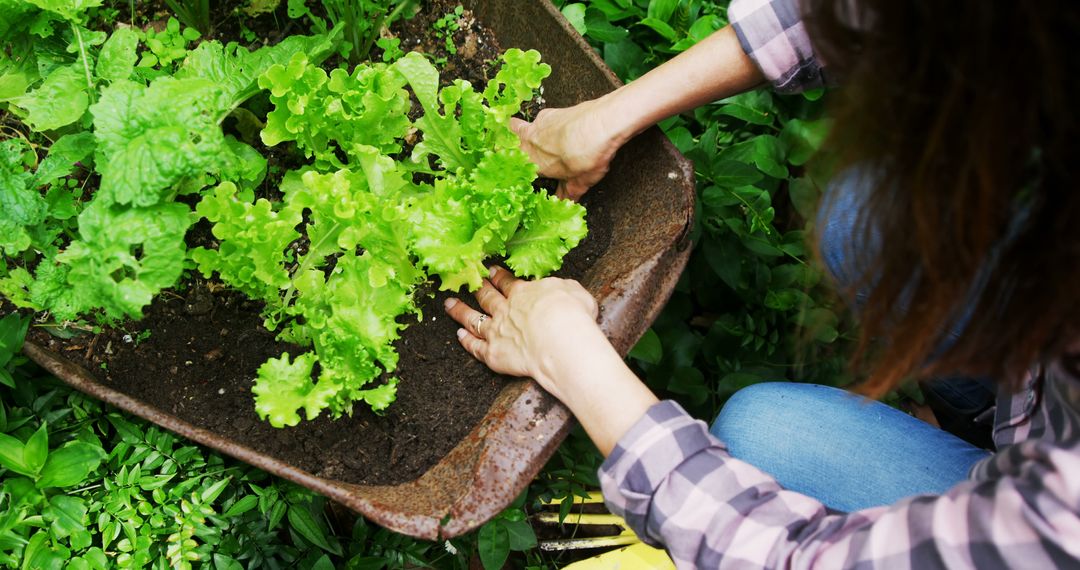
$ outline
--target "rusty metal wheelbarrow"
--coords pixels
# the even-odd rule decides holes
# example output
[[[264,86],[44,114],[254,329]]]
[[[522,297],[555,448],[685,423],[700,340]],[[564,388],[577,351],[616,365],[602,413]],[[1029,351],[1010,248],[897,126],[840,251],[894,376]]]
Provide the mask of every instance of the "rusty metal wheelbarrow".
[[[531,381],[509,382],[481,421],[447,456],[415,481],[392,486],[357,485],[319,477],[182,420],[100,383],[90,372],[37,345],[27,343],[25,354],[73,387],[188,438],[311,489],[353,509],[374,522],[401,533],[431,540],[456,536],[474,529],[501,511],[529,484],[569,431],[572,415]],[[604,194],[603,206],[614,220],[610,247],[581,280],[601,303],[601,326],[620,353],[625,354],[652,322],[668,299],[689,256],[689,234],[694,208],[694,175],[690,165],[655,127],[639,136],[618,153],[607,177],[597,189]],[[619,81],[548,0],[467,0],[462,2],[492,29],[503,46],[539,49],[554,72],[544,85],[548,106],[566,106],[599,96],[619,86]]]

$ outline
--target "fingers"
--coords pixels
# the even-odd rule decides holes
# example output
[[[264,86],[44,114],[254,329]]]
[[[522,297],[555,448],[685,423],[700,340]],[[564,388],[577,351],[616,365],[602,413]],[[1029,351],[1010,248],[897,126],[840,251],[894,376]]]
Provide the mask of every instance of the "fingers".
[[[491,315],[501,314],[506,309],[508,301],[504,295],[488,280],[484,278],[482,286],[474,295],[481,308],[487,313]]]
[[[472,334],[466,328],[462,328],[457,331],[458,340],[465,350],[482,363],[487,363],[487,343],[482,339]]]
[[[531,123],[517,117],[510,117],[510,127],[512,131],[520,137],[524,135]]]
[[[467,329],[467,331],[475,336],[482,337],[483,328],[490,319],[487,315],[473,309],[466,304],[454,298],[450,298],[445,301],[444,306],[447,313],[458,323]]]
[[[515,277],[507,270],[499,266],[492,266],[490,276],[490,281],[504,297],[509,296],[520,280]]]
[[[557,198],[571,200],[577,202],[588,191],[589,186],[577,180],[560,180],[556,193]]]

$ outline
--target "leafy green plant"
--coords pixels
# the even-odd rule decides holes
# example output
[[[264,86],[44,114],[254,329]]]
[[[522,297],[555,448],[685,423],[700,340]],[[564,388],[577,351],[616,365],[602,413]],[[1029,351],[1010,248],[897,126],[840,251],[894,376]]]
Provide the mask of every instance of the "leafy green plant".
[[[307,5],[307,0],[288,0],[288,15],[295,19],[307,17],[311,22],[313,29],[320,34],[328,34],[331,28],[338,27],[342,28],[345,41],[341,47],[341,53],[351,64],[356,64],[366,59],[381,30],[388,27],[400,18],[410,16],[415,6],[415,0],[320,0],[326,13],[329,23],[313,13]]]
[[[197,212],[212,222],[218,249],[196,248],[191,256],[206,277],[216,273],[225,281],[266,304],[266,325],[289,341],[314,348],[314,352],[272,359],[261,366],[254,389],[257,412],[277,427],[299,423],[301,408],[310,420],[327,408],[335,417],[350,412],[353,401],[362,400],[379,412],[394,400],[397,380],[392,377],[378,387],[369,387],[380,375],[393,373],[398,358],[393,346],[403,325],[398,317],[418,313],[412,296],[428,275],[439,276],[442,289],[478,288],[486,272],[484,261],[490,255],[504,255],[508,265],[522,275],[543,275],[559,267],[562,257],[586,235],[583,208],[534,191],[531,185],[536,173],[508,126],[509,118],[531,97],[549,71],[536,52],[507,51],[501,69],[482,94],[462,80],[440,90],[438,71],[419,54],[409,54],[393,64],[358,65],[350,74],[339,68],[328,74],[297,53],[288,64],[271,66],[260,80],[275,105],[260,136],[268,146],[292,140],[314,161],[313,169],[286,173],[281,185],[283,200],[275,204],[226,182],[200,201]],[[414,125],[424,138],[413,147],[410,161],[396,161],[389,156],[403,152],[405,136]],[[414,123],[409,121],[408,84],[425,112]],[[297,256],[289,246],[300,239],[307,251]],[[414,182],[416,172],[433,178],[433,183]],[[319,367],[318,382],[311,380],[316,363]]]
[[[91,93],[94,104],[74,114],[89,112],[94,131],[77,131],[56,139],[45,158],[38,162],[37,149],[26,139],[15,138],[0,143],[4,209],[0,224],[6,237],[0,243],[6,258],[0,269],[0,292],[19,306],[50,312],[61,322],[92,314],[105,321],[138,316],[158,291],[176,283],[184,267],[186,252],[184,235],[191,222],[190,207],[174,201],[177,195],[199,191],[205,184],[227,179],[242,185],[259,182],[266,164],[251,147],[221,133],[220,122],[258,89],[257,78],[265,69],[302,51],[316,57],[330,53],[330,38],[293,36],[276,45],[251,52],[236,45],[205,42],[188,54],[175,76],[157,76],[147,82],[136,70],[137,35],[122,28],[107,39],[98,54]],[[83,162],[92,156],[94,170],[101,175],[99,189],[91,196],[83,196],[82,187],[68,183],[67,176],[87,176]],[[46,78],[42,86],[19,97],[42,99],[41,108],[56,117],[55,95]]]
[[[183,19],[186,27],[181,28],[181,21],[171,17],[167,20],[165,28],[159,31],[153,28],[149,28],[141,34],[141,39],[145,44],[148,50],[141,54],[137,65],[146,77],[150,78],[167,74],[174,72],[177,64],[187,56],[189,45],[200,38],[203,34],[197,26],[192,26],[187,19]],[[157,74],[148,70],[158,70]]]
[[[144,568],[187,568],[211,564],[216,568],[310,567],[324,555],[341,557],[345,552],[323,513],[325,500],[301,488],[273,479],[254,468],[225,460],[138,419],[123,416],[61,385],[15,356],[19,345],[4,344],[0,351],[16,363],[12,383],[0,387],[0,566],[14,568]],[[27,321],[12,313],[0,321],[0,339],[24,328]]]
[[[451,54],[457,54],[457,48],[453,40],[453,34],[460,29],[458,22],[462,16],[464,11],[463,6],[457,5],[454,10],[441,17],[434,22],[432,26],[437,36],[443,38],[446,51]]]
[[[477,551],[481,562],[485,570],[498,570],[503,568],[512,552],[524,552],[537,547],[536,534],[527,520],[527,515],[524,508],[527,499],[526,494],[522,494],[501,513],[483,525],[477,532]]]
[[[185,25],[196,30],[203,35],[209,35],[212,31],[210,15],[210,4],[209,0],[165,0],[168,6]]]

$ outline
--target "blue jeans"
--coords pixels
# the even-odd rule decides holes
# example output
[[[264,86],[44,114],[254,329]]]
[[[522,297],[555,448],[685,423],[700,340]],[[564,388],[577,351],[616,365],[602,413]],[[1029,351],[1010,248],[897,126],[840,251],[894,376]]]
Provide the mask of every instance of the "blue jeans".
[[[732,455],[774,476],[786,488],[817,498],[832,509],[846,512],[888,504],[913,494],[939,494],[966,478],[973,464],[990,455],[987,451],[888,406],[834,388],[806,384],[766,383],[739,390],[727,403],[709,431],[727,444]],[[819,223],[822,229],[821,248],[825,264],[842,288],[856,285],[881,241],[873,231],[864,232],[858,227],[861,198],[869,180],[865,171],[854,170],[840,177],[829,187]],[[983,381],[964,379],[950,383],[958,407],[971,398],[993,397]],[[948,343],[960,335],[968,317],[965,313],[949,333]],[[865,295],[855,290],[852,301],[857,309]]]
[[[862,398],[840,389],[820,385],[772,382],[748,386],[731,397],[709,431],[727,445],[732,455],[774,476],[783,487],[816,498],[832,509],[847,512],[893,503],[902,498],[918,494],[940,494],[967,477],[972,466],[990,453],[959,438],[882,403]]]

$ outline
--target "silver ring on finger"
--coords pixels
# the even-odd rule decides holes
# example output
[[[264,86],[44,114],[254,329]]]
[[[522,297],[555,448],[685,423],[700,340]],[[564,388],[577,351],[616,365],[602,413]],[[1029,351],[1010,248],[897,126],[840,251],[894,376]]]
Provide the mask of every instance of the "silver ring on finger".
[[[473,329],[475,333],[478,337],[482,337],[481,329],[483,324],[489,319],[489,316],[485,314],[481,314],[473,323]]]

